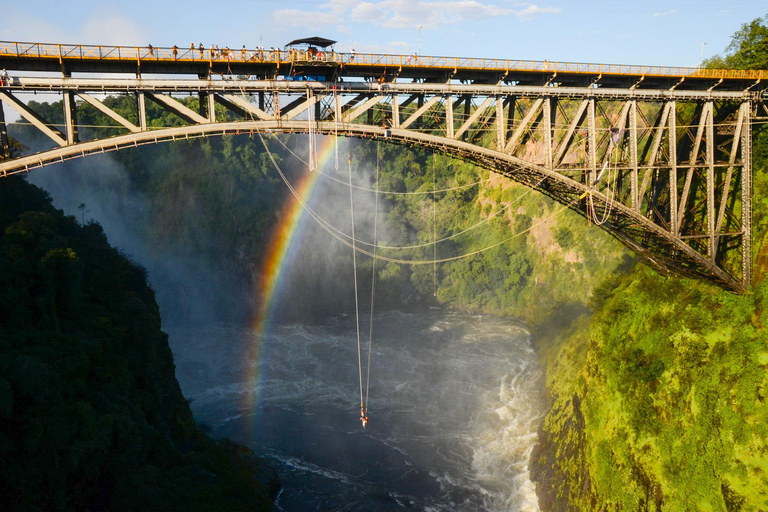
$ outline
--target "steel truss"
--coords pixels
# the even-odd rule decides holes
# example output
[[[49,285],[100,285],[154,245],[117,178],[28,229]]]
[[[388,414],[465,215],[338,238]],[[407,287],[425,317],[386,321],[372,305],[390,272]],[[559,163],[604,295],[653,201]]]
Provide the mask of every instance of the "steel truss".
[[[703,279],[738,293],[746,290],[752,283],[751,229],[751,125],[760,102],[756,92],[699,90],[463,84],[450,83],[304,82],[268,80],[92,79],[56,78],[16,78],[0,90],[0,101],[53,141],[54,148],[32,155],[12,156],[0,108],[0,178],[66,159],[167,140],[261,131],[309,132],[384,139],[395,143],[433,149],[477,164],[535,188],[585,216],[594,209],[606,222],[601,226],[660,270]],[[58,93],[62,98],[64,125],[54,126],[19,99],[25,94],[41,91]],[[81,142],[84,131],[77,123],[77,110],[88,107],[97,109],[116,130],[116,136]],[[147,123],[147,99],[181,118],[181,126],[153,129]],[[136,97],[136,118],[128,119],[97,98],[97,94],[129,94]]]

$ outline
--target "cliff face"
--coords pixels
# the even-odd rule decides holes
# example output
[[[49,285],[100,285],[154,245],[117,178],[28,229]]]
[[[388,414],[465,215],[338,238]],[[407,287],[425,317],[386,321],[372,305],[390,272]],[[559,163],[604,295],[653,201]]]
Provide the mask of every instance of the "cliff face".
[[[543,510],[765,510],[768,506],[768,402],[768,342],[767,283],[740,297],[692,280],[662,277],[640,266],[633,273],[603,288],[615,290],[595,297],[597,312],[591,320],[584,319],[543,352],[552,407],[541,429],[541,444],[533,457],[533,471]]]
[[[177,382],[167,337],[160,329],[160,313],[143,271],[110,246],[98,224],[81,225],[52,207],[47,194],[19,179],[0,180],[0,510],[269,510],[277,483],[274,474],[247,450],[230,444],[214,442],[199,432]]]

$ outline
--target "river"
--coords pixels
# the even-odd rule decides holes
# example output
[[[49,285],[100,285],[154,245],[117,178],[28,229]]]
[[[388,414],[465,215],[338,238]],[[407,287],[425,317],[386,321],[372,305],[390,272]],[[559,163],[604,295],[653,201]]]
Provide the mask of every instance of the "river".
[[[359,419],[360,392],[356,335],[352,317],[338,317],[309,325],[295,323],[273,326],[266,335],[231,325],[168,329],[180,384],[198,422],[210,425],[214,437],[225,436],[249,446],[277,469],[284,485],[275,505],[282,511],[385,511],[401,510],[446,511],[538,511],[537,501],[528,471],[528,461],[544,411],[541,384],[542,374],[525,329],[514,323],[487,316],[473,316],[432,310],[415,313],[389,312],[376,315],[371,366],[368,427],[363,431]],[[365,388],[367,329],[363,326],[363,383]],[[259,375],[247,371],[258,359]],[[249,347],[260,347],[249,357]]]

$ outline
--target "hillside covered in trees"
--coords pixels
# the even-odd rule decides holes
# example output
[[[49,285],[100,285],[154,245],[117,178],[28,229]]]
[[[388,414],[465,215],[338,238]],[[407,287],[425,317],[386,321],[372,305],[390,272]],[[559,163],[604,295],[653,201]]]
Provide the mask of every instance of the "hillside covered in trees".
[[[18,178],[5,178],[0,184],[0,437],[0,509],[13,510],[269,510],[278,485],[274,473],[249,450],[225,441],[215,442],[200,432],[179,387],[166,335],[162,331],[159,311],[144,269],[132,263],[107,243],[103,230],[97,223],[82,224],[52,207],[46,193]]]

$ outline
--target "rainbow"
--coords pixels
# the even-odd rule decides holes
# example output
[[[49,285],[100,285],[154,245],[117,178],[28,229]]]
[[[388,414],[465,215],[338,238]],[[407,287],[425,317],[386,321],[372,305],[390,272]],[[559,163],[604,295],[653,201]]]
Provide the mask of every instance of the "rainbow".
[[[289,193],[280,213],[276,225],[273,229],[259,271],[260,278],[259,305],[252,324],[253,335],[248,360],[246,383],[256,383],[260,373],[261,352],[266,341],[265,335],[268,331],[280,300],[281,284],[285,269],[289,267],[295,253],[303,230],[304,220],[308,216],[299,200]],[[293,185],[296,192],[305,203],[309,204],[321,173],[307,171]],[[335,154],[336,142],[334,137],[322,137],[317,154],[317,169],[325,167]],[[258,397],[258,386],[247,394],[246,413],[253,416]]]

